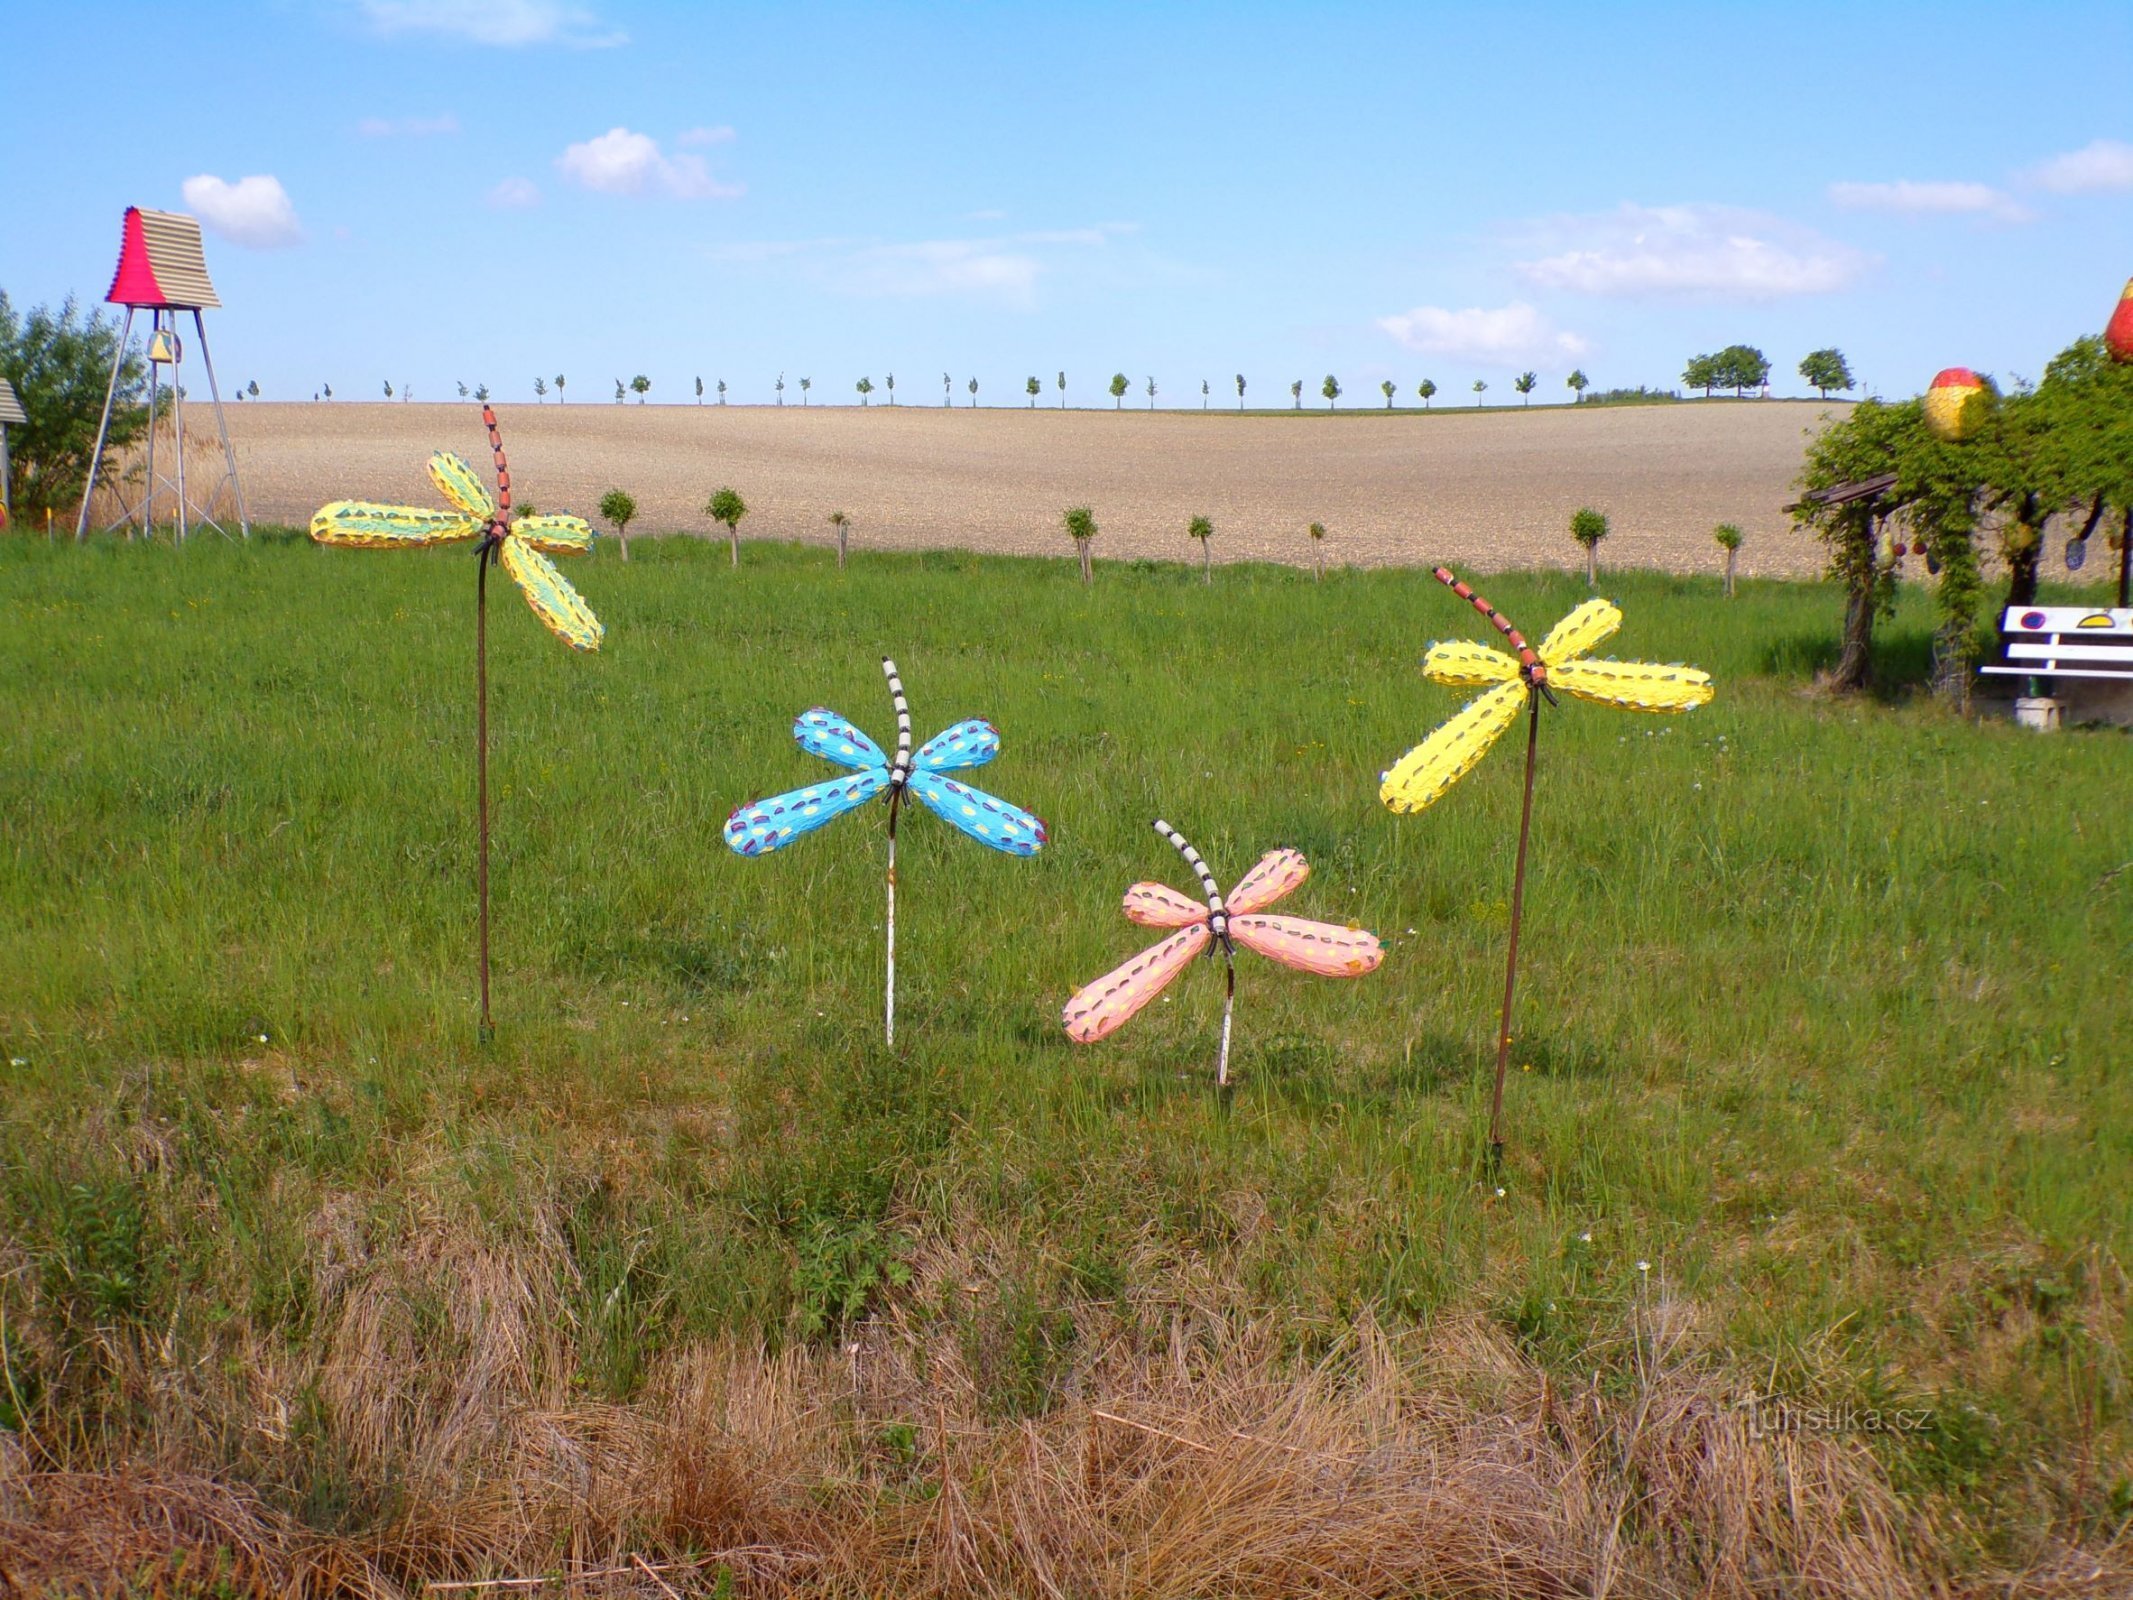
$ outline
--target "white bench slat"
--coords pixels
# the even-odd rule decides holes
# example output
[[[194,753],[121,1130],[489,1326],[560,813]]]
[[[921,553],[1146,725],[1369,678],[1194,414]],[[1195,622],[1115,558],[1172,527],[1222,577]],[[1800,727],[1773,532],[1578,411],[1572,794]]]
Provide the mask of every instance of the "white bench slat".
[[[2028,640],[2011,640],[2005,648],[2008,659],[2031,660],[2057,659],[2062,660],[2121,664],[2133,671],[2133,637],[2121,644],[2055,643],[2032,642]]]
[[[2105,669],[2099,670],[2065,667],[1985,665],[1978,669],[1982,674],[2001,675],[2028,678],[2074,678],[2104,680],[2124,682],[2133,681],[2133,666],[2116,670]]]

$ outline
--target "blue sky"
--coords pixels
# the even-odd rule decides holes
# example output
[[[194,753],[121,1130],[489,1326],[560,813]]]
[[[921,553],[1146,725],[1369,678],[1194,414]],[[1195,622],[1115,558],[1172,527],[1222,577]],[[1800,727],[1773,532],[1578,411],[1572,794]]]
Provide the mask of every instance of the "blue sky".
[[[944,368],[990,403],[1019,403],[1024,377],[1068,370],[1070,402],[1100,405],[1111,372],[1157,378],[1161,405],[1197,405],[1203,376],[1232,404],[1239,370],[1254,404],[1286,403],[1288,381],[1338,374],[1350,405],[1430,376],[1455,404],[1483,377],[1496,404],[1529,366],[1552,398],[1574,365],[1600,385],[1673,385],[1687,356],[1740,340],[1763,347],[1789,392],[1801,354],[1834,343],[1878,391],[1911,394],[1947,364],[2030,378],[2071,338],[2101,329],[2133,262],[2133,6],[1940,6],[684,5],[635,0],[198,0],[194,5],[15,6],[7,23],[10,159],[0,171],[0,283],[20,305],[104,292],[127,203],[199,213],[225,308],[210,324],[220,370],[277,398],[376,398],[384,378],[435,400],[482,381],[510,400],[561,370],[587,402],[642,370],[667,402],[724,377],[736,402],[768,403],[778,373],[836,404],[893,370],[900,399],[937,402]]]

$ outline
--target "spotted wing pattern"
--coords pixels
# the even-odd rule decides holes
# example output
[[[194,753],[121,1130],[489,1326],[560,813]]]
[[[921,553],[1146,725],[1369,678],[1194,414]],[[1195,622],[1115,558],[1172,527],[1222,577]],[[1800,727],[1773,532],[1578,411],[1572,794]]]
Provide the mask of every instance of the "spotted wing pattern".
[[[310,520],[310,538],[322,544],[363,548],[405,548],[469,541],[481,534],[484,522],[461,512],[354,501],[337,501],[321,507]]]
[[[1432,644],[1424,659],[1423,674],[1431,681],[1451,687],[1485,687],[1505,682],[1519,675],[1519,662],[1511,655],[1488,646],[1470,641],[1456,640]]]
[[[428,464],[429,476],[442,495],[463,513],[485,523],[495,516],[495,504],[486,487],[463,459],[449,452],[436,452],[430,458]]]
[[[1702,670],[1685,666],[1635,662],[1580,660],[1549,668],[1549,680],[1555,686],[1586,700],[1630,710],[1667,713],[1688,711],[1709,702],[1716,692],[1710,676]]]
[[[1545,664],[1552,670],[1585,655],[1616,632],[1623,621],[1620,610],[1606,599],[1594,598],[1583,602],[1560,620],[1542,641],[1537,652]]]
[[[773,851],[866,802],[886,789],[888,782],[887,768],[877,766],[739,807],[729,816],[723,831],[726,842],[735,852],[751,857]]]
[[[913,757],[914,767],[938,772],[975,767],[989,762],[998,754],[1001,744],[999,732],[994,725],[981,719],[968,719],[952,726],[926,742]]]
[[[536,514],[518,517],[510,526],[510,534],[548,555],[578,555],[590,552],[597,532],[581,518],[564,514]]]
[[[1212,934],[1204,922],[1182,929],[1077,991],[1064,1008],[1063,1018],[1068,1036],[1076,1042],[1092,1043],[1109,1035],[1152,1001],[1211,940]]]
[[[1354,977],[1373,971],[1382,961],[1382,950],[1376,936],[1368,931],[1282,915],[1246,915],[1231,918],[1230,931],[1237,942],[1271,959],[1297,969],[1329,977]]]
[[[605,633],[602,625],[567,580],[545,555],[514,537],[503,540],[500,558],[504,570],[514,579],[536,616],[561,640],[575,649],[590,651],[598,649]]]
[[[848,719],[827,708],[817,707],[802,713],[796,720],[793,730],[794,738],[802,750],[848,768],[888,767],[887,757],[879,745]]]
[[[1034,855],[1049,837],[1043,820],[1020,808],[926,768],[914,768],[908,779],[908,790],[945,820],[969,836],[997,850],[1020,856]]]
[[[1477,763],[1493,743],[1517,717],[1531,691],[1523,679],[1515,679],[1484,692],[1410,751],[1383,777],[1380,794],[1382,802],[1396,813],[1416,813],[1434,802]]]
[[[1128,919],[1141,926],[1176,928],[1207,921],[1209,914],[1208,907],[1160,883],[1140,882],[1131,886],[1124,896],[1123,909]]]
[[[1227,900],[1227,909],[1234,915],[1257,911],[1282,899],[1305,881],[1311,869],[1301,853],[1292,849],[1279,849],[1266,854],[1238,884]]]

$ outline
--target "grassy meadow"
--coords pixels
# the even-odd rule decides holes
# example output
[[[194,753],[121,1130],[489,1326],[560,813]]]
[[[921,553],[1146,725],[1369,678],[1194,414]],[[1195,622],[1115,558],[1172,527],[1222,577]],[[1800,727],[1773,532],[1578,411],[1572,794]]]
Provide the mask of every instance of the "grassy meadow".
[[[183,1547],[261,1590],[394,1592],[430,1580],[623,1567],[617,1582],[826,1593],[1915,1593],[2133,1569],[2119,1531],[2133,1501],[2126,1372],[2133,1082],[2123,1071],[2133,930],[2133,740],[1963,720],[1906,693],[1832,701],[1811,686],[1833,654],[1842,598],[1828,586],[1602,574],[1629,620],[1603,654],[1701,664],[1720,695],[1688,717],[1645,717],[1571,701],[1545,714],[1505,1169],[1482,1164],[1521,772],[1516,732],[1430,812],[1396,819],[1376,802],[1378,773],[1464,701],[1417,671],[1426,643],[1487,626],[1424,572],[1103,564],[1085,592],[1070,561],[825,550],[649,539],[567,569],[609,631],[594,658],[558,646],[500,579],[490,614],[496,1040],[474,1036],[472,557],[330,551],[272,532],[248,545],[0,544],[0,1043],[0,1540],[52,1564],[91,1529],[119,1585]],[[736,803],[829,775],[790,741],[794,714],[826,703],[888,740],[881,654],[899,661],[920,739],[971,714],[997,722],[1005,748],[973,781],[1046,817],[1051,844],[1032,861],[993,855],[916,809],[900,829],[898,1049],[880,1044],[882,823],[871,807],[763,860],[734,857],[718,831]],[[1119,914],[1129,882],[1189,883],[1153,816],[1181,827],[1227,884],[1275,845],[1304,850],[1314,874],[1280,909],[1374,928],[1388,951],[1376,975],[1336,984],[1240,955],[1233,1095],[1212,1086],[1221,974],[1203,962],[1110,1042],[1074,1047],[1058,1021],[1067,994],[1153,938]],[[1898,1431],[1757,1432],[1746,1396],[1927,1419]],[[1532,637],[1584,596],[1582,574],[1521,573],[1482,586]],[[1923,677],[1929,598],[1909,584],[1880,644],[1887,682]]]

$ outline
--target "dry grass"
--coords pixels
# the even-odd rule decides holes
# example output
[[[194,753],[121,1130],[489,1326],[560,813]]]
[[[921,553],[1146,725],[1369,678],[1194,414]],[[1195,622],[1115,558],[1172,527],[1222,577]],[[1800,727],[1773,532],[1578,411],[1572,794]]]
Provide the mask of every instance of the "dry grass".
[[[428,1586],[567,1576],[571,1592],[706,1593],[908,1596],[1844,1596],[2121,1593],[2133,1579],[2133,1550],[2038,1551],[2022,1575],[1954,1580],[1957,1528],[1894,1493],[1874,1453],[1856,1436],[1760,1435],[1703,1357],[1690,1306],[1648,1300],[1589,1386],[1558,1390],[1493,1326],[1464,1319],[1400,1340],[1366,1319],[1310,1362],[1285,1355],[1274,1322],[1239,1322],[1185,1301],[1077,1305],[1074,1370],[1049,1410],[1003,1417],[985,1373],[999,1339],[943,1313],[978,1290],[990,1257],[936,1246],[894,1311],[832,1348],[702,1344],[666,1356],[632,1404],[598,1403],[575,1391],[572,1320],[556,1294],[560,1241],[504,1253],[456,1229],[434,1229],[404,1255],[349,1274],[317,1357],[254,1351],[238,1377],[158,1371],[152,1349],[118,1353],[160,1445],[100,1471],[34,1470],[19,1450],[0,1474],[0,1589],[10,1592],[404,1595]],[[298,1444],[287,1418],[306,1392],[327,1416],[356,1511],[325,1534],[218,1480],[217,1454],[268,1482]]]
[[[1097,559],[1196,557],[1185,524],[1197,512],[1214,519],[1214,558],[1310,562],[1309,522],[1327,524],[1326,560],[1364,566],[1446,559],[1473,570],[1583,564],[1565,529],[1581,504],[1607,510],[1615,529],[1600,551],[1601,564],[1716,573],[1724,564],[1710,531],[1725,520],[1747,531],[1739,570],[1749,576],[1799,576],[1821,570],[1819,547],[1784,514],[1807,436],[1834,407],[1798,402],[1720,403],[1339,417],[895,407],[504,406],[504,437],[525,467],[517,489],[546,509],[591,513],[605,489],[622,486],[640,503],[639,533],[714,531],[700,509],[717,486],[736,486],[750,505],[743,536],[830,542],[829,512],[851,515],[853,548],[965,547],[1006,553],[1070,554],[1059,520],[1066,505],[1092,504],[1100,525]],[[234,405],[229,411],[253,517],[299,524],[323,501],[348,496],[434,502],[422,464],[439,447],[479,458],[485,443],[473,405],[331,404]]]

